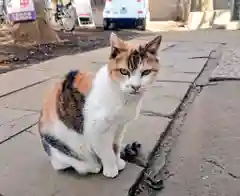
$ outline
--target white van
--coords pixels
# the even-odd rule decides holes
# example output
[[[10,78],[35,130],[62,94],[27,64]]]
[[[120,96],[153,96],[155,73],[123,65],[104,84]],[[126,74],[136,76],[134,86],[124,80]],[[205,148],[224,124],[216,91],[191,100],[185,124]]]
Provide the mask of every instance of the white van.
[[[148,11],[148,0],[106,0],[105,6],[103,12],[103,25],[105,30],[114,28],[117,26],[120,26],[130,24],[134,25],[137,28],[141,30],[145,30],[146,24],[146,18]]]

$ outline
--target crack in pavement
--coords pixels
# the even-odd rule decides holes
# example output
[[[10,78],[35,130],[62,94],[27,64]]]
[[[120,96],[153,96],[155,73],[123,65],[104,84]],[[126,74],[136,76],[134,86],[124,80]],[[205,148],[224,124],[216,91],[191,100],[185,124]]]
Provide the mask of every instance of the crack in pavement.
[[[210,57],[208,56],[197,56],[195,57],[190,57],[187,59],[202,59],[202,58],[206,59],[204,58],[209,59],[215,59],[217,58],[211,58],[213,57],[208,58]]]
[[[219,84],[215,82],[207,82],[209,83],[201,84],[197,84],[196,86],[201,88],[209,86],[215,86]]]
[[[38,135],[33,132],[29,130],[25,130],[25,132],[30,134],[31,135],[37,136]],[[37,121],[37,123],[38,123],[38,122]]]
[[[12,120],[5,122],[1,124],[0,123],[0,127],[9,123],[11,123],[18,120],[22,119],[26,117],[34,115],[40,113],[38,112],[34,112],[36,113],[26,114],[20,117],[12,119]]]
[[[215,160],[211,159],[204,159],[204,161],[213,165],[219,168],[228,174],[230,176],[235,179],[240,179],[240,176],[238,176],[232,173],[233,172],[227,172],[229,171],[226,172],[226,168],[225,168]]]
[[[165,115],[161,113],[155,112],[148,110],[142,110],[140,113],[145,116],[153,116],[167,118],[171,119],[174,117],[171,115]]]
[[[41,111],[39,110],[35,110],[22,108],[14,107],[5,106],[4,108],[9,109],[21,111],[25,111],[38,113]]]
[[[161,52],[166,51],[176,46],[177,45],[179,44],[177,43],[175,44],[170,45],[165,48],[161,50]],[[167,43],[167,42],[166,41],[166,43]]]

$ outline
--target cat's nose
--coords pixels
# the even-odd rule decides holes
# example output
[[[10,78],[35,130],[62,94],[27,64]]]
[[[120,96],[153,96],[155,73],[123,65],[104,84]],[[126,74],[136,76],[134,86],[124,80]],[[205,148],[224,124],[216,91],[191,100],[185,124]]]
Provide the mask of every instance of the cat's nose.
[[[139,90],[141,86],[139,85],[131,85],[131,87],[134,91],[138,91]]]

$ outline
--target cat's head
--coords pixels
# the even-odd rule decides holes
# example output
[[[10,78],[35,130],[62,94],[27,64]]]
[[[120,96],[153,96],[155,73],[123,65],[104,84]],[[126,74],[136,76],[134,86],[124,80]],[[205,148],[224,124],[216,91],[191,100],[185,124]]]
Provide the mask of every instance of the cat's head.
[[[121,40],[116,34],[112,33],[110,39],[111,48],[111,52],[108,65],[109,72],[110,78],[114,81],[119,85],[120,89],[123,93],[128,94],[134,95],[141,94],[145,91],[148,86],[154,82],[159,71],[160,67],[159,61],[157,57],[157,53],[159,49],[161,42],[162,37],[158,36],[153,39],[147,43],[143,45],[134,45],[128,42]]]

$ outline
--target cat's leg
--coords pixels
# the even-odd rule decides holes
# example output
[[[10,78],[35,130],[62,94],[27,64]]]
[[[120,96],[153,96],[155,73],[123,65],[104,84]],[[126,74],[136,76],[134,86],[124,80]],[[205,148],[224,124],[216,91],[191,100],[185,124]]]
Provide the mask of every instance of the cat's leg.
[[[84,161],[80,161],[76,159],[66,155],[58,151],[57,149],[53,148],[51,150],[52,155],[51,158],[51,162],[54,169],[57,170],[66,169],[64,168],[72,167],[80,174],[95,173],[99,173],[101,169],[101,165],[99,164],[97,164],[83,160]]]
[[[123,148],[121,148],[123,137],[125,132],[126,126],[125,124],[120,124],[122,125],[119,125],[116,131],[114,140],[113,147],[116,157],[116,162],[117,166],[120,171],[124,169],[126,165],[126,162],[120,157],[121,149]]]
[[[51,157],[51,163],[54,169],[57,170],[62,170],[66,169],[70,167],[70,165],[59,160],[55,157]]]
[[[95,133],[94,137],[91,137],[91,143],[94,150],[97,155],[101,160],[103,167],[103,175],[107,177],[112,178],[116,177],[118,174],[118,168],[116,162],[116,158],[115,154],[113,150],[113,136],[111,132],[105,131],[106,132]]]

